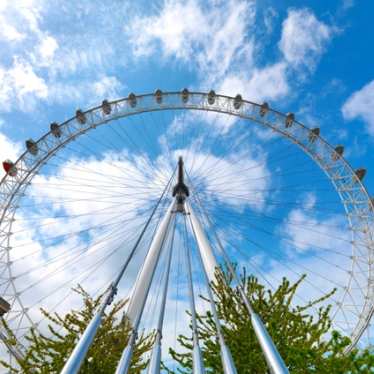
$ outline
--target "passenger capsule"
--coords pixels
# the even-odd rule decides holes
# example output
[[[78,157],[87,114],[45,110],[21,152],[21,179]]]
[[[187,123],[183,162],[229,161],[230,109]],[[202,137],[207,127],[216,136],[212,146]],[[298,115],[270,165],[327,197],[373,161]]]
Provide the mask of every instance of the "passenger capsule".
[[[366,174],[366,169],[362,168],[358,169],[355,172],[355,174],[360,181],[362,181]]]
[[[309,136],[309,141],[312,143],[314,143],[316,139],[317,139],[320,134],[320,128],[315,128],[311,130],[310,129]]]
[[[81,124],[85,124],[86,122],[86,116],[79,108],[76,112],[76,117],[77,121]]]
[[[0,298],[0,317],[4,316],[4,315],[10,311],[11,307],[11,306],[6,300],[1,297]]]
[[[161,90],[159,89],[157,89],[154,95],[155,97],[155,101],[156,99],[157,104],[161,104],[162,102],[163,96],[161,95],[163,95]]]
[[[214,90],[211,90],[208,94],[208,103],[209,105],[213,105],[215,103],[215,99],[216,95]]]
[[[187,103],[189,98],[189,92],[187,88],[186,88],[184,89],[183,89],[181,94],[182,100],[183,103]]]
[[[60,126],[55,122],[54,122],[50,124],[50,130],[53,135],[57,138],[60,138],[62,133],[61,132]]]
[[[28,151],[30,153],[35,156],[37,155],[38,151],[38,144],[34,141],[31,139],[30,139],[25,142],[26,146],[26,148]]]
[[[240,108],[242,104],[242,97],[239,93],[234,99],[234,107],[236,110],[240,109]]]
[[[128,101],[130,106],[133,108],[135,108],[137,104],[137,99],[135,94],[134,93],[130,93],[128,97]]]
[[[295,120],[295,116],[294,113],[288,113],[286,116],[285,120],[285,124],[286,128],[288,128],[292,126]]]
[[[9,175],[13,177],[17,175],[17,168],[13,162],[11,160],[7,159],[8,160],[3,161],[3,168],[5,172]]]
[[[267,102],[263,102],[265,103],[261,104],[259,113],[261,117],[263,117],[267,114],[269,110],[269,106]]]
[[[111,112],[111,107],[110,103],[106,100],[103,100],[102,103],[102,107],[101,105],[102,111],[105,115],[109,115]]]
[[[344,147],[340,145],[338,146],[334,149],[334,151],[331,156],[333,161],[337,161],[341,156],[342,158],[342,156],[344,152]]]

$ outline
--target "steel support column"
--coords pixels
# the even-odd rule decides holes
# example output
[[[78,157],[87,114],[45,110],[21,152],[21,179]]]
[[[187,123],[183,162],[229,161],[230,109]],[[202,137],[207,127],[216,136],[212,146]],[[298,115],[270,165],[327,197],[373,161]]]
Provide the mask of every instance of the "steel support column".
[[[157,333],[152,352],[150,361],[148,367],[148,374],[160,374],[161,354],[161,349],[162,333],[165,311],[165,307],[168,288],[170,271],[175,231],[175,224],[174,227],[171,239],[169,250],[167,254],[167,265],[165,274],[165,278],[162,291],[161,298],[161,302],[158,321],[157,326]]]
[[[129,305],[127,311],[127,315],[132,323],[133,329],[132,338],[123,352],[119,363],[116,370],[115,374],[126,374],[130,366],[133,348],[138,327],[144,308],[145,304],[159,258],[171,221],[175,218],[175,202],[172,201],[154,236],[149,250],[146,257],[142,268],[139,273],[130,297]]]
[[[205,277],[207,285],[207,290],[211,308],[217,332],[217,336],[220,347],[222,364],[223,370],[225,374],[237,374],[231,353],[225,342],[219,320],[218,315],[211,288],[211,282],[215,280],[215,271],[218,266],[211,247],[198,219],[195,215],[190,205],[186,200],[185,205],[185,209],[190,218],[190,221],[193,233],[196,239],[198,245],[199,253],[203,267],[203,273]]]
[[[203,229],[191,206],[186,199],[185,206],[186,212],[189,216],[190,220],[196,240],[198,244],[199,249],[202,260],[209,282],[212,282],[216,280],[215,274],[215,270],[219,267],[215,257],[212,249],[207,238]]]
[[[288,374],[289,372],[273,341],[260,317],[253,309],[238,276],[237,275],[224,248],[220,239],[216,232],[215,234],[219,249],[231,274],[237,283],[240,295],[251,319],[252,326],[254,330],[269,368],[272,374]],[[205,211],[203,212],[209,226],[213,229],[213,225]],[[197,195],[197,198],[201,205],[200,200]]]
[[[198,332],[196,318],[196,309],[194,297],[194,293],[192,275],[192,270],[190,253],[190,249],[187,245],[187,242],[185,242],[185,253],[187,268],[188,281],[189,295],[191,314],[192,327],[193,335],[193,374],[205,374],[205,369],[202,358],[201,350],[199,345]],[[185,219],[185,235],[187,236],[187,224]],[[187,237],[184,239],[187,240]]]

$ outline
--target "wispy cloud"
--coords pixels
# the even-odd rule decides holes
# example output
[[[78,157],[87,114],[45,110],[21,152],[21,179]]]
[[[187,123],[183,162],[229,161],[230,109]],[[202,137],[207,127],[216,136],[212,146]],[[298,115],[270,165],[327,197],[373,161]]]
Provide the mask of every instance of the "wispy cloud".
[[[293,67],[297,68],[306,66],[311,72],[315,69],[320,57],[326,49],[326,45],[333,35],[333,29],[329,26],[316,18],[312,11],[305,8],[300,9],[293,9],[289,10],[287,18],[283,21],[281,38],[279,42],[279,47],[286,61]]]
[[[359,90],[351,94],[351,95],[345,102],[342,108],[342,112],[345,119],[348,120],[360,119],[365,122],[367,131],[370,135],[374,136],[374,81],[371,81]]]
[[[197,73],[199,79],[198,88],[203,89],[215,88],[217,92],[233,95],[240,93],[246,98],[260,102],[264,100],[281,100],[289,95],[290,91],[299,84],[297,77],[301,80],[314,70],[334,33],[334,28],[317,19],[311,9],[290,9],[283,23],[278,45],[281,55],[274,60],[264,64],[259,57],[264,54],[262,39],[257,38],[255,30],[257,22],[256,3],[240,1],[219,2],[211,1],[203,3],[196,0],[183,1],[173,0],[164,2],[158,11],[150,15],[138,15],[126,28],[135,58],[154,55],[163,61],[176,59]],[[275,11],[266,14],[267,29],[269,33],[276,16]],[[226,123],[226,130],[236,121],[232,120]],[[205,116],[208,123],[212,116]],[[293,96],[298,94],[293,90]]]

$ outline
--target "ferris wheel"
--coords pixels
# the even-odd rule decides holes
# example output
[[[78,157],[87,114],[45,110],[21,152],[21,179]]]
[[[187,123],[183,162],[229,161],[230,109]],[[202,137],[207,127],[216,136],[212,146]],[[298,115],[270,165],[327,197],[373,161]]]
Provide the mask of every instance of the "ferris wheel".
[[[295,281],[306,273],[305,282],[296,294],[297,303],[303,304],[336,290],[330,299],[333,327],[351,338],[350,350],[359,343],[372,344],[370,322],[374,309],[374,206],[363,184],[366,169],[353,169],[344,157],[344,146],[331,145],[321,137],[319,128],[309,128],[298,122],[293,113],[283,114],[274,110],[266,103],[258,104],[245,100],[239,94],[235,97],[184,90],[180,92],[157,92],[109,101],[86,111],[77,110],[74,117],[60,124],[52,123],[48,132],[38,140],[26,140],[26,150],[17,161],[7,160],[2,164],[6,173],[0,185],[0,312],[18,340],[17,346],[7,345],[7,332],[0,330],[0,336],[10,360],[22,355],[30,327],[43,331],[45,322],[39,308],[64,313],[79,304],[71,288],[80,283],[91,295],[107,294],[102,307],[87,329],[67,363],[64,373],[77,372],[106,308],[115,297],[130,298],[127,313],[133,325],[134,331],[118,365],[117,374],[127,372],[137,331],[157,331],[156,339],[150,362],[150,374],[159,372],[160,358],[167,354],[161,347],[176,343],[176,334],[187,330],[189,320],[182,324],[177,316],[186,309],[182,300],[189,300],[194,341],[194,373],[204,373],[196,330],[196,314],[210,307],[214,315],[225,373],[236,373],[229,350],[224,341],[209,284],[215,280],[215,269],[225,263],[236,278],[232,263],[243,265],[269,287],[276,288],[283,276]],[[243,293],[242,297],[270,368],[276,373],[288,372],[264,326]],[[202,303],[197,294],[208,293],[209,303]],[[168,340],[161,333],[170,327]]]

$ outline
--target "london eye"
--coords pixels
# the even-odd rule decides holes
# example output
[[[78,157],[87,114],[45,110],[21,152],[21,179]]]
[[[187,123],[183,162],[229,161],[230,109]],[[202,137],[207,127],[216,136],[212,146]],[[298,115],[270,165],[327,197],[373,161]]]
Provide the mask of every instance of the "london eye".
[[[0,185],[0,260],[1,313],[17,339],[17,345],[7,345],[7,331],[0,331],[2,347],[11,361],[21,355],[27,342],[24,338],[31,326],[42,332],[46,327],[40,307],[63,313],[78,303],[71,288],[80,283],[91,295],[106,294],[104,303],[67,362],[64,373],[77,372],[105,310],[116,297],[130,298],[127,313],[134,329],[117,369],[118,374],[127,372],[137,331],[157,331],[148,372],[159,373],[160,359],[168,360],[167,346],[176,345],[176,336],[186,330],[192,319],[192,333],[196,333],[195,313],[210,308],[215,317],[224,373],[235,373],[235,368],[222,335],[209,284],[214,280],[217,267],[226,265],[235,278],[237,269],[231,264],[245,267],[270,287],[276,287],[284,276],[295,281],[305,274],[305,281],[295,296],[302,305],[335,290],[330,300],[333,328],[352,339],[348,351],[357,345],[371,343],[370,320],[374,310],[374,205],[363,183],[367,171],[362,166],[352,167],[345,158],[343,144],[331,144],[323,138],[319,128],[311,128],[299,122],[293,113],[282,114],[266,103],[253,103],[239,96],[231,97],[210,92],[191,92],[186,89],[179,92],[157,92],[110,101],[104,100],[99,106],[86,110],[78,109],[73,117],[61,123],[54,122],[40,139],[25,140],[25,150],[18,160],[5,160],[2,165],[6,173]],[[264,325],[243,294],[243,299],[270,368],[276,373],[288,372]],[[203,373],[198,339],[194,336],[194,372]],[[198,294],[206,294],[209,303],[202,302]],[[191,312],[191,317],[184,312],[187,307]]]

